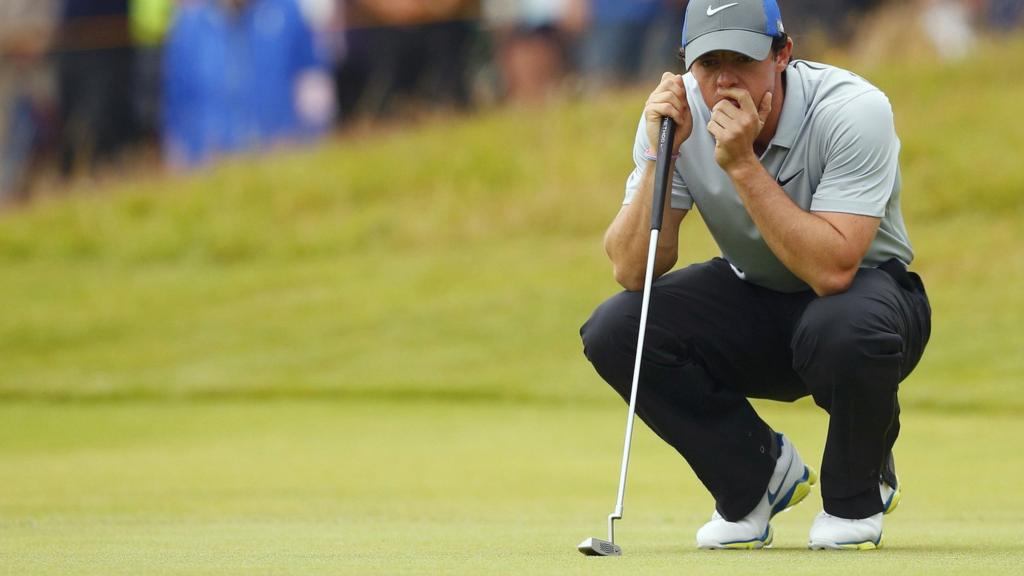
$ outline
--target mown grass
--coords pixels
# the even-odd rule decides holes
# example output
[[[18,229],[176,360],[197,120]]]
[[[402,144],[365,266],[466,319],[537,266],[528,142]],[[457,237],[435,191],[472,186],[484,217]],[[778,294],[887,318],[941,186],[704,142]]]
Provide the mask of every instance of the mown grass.
[[[585,407],[536,403],[362,401],[358,402],[147,402],[100,404],[19,403],[0,407],[0,572],[11,574],[585,574],[693,572],[703,574],[803,574],[873,572],[892,574],[1014,574],[1024,560],[1024,496],[1018,488],[1022,462],[1006,452],[1004,439],[1024,433],[1019,417],[907,412],[897,455],[906,496],[897,511],[885,520],[884,550],[859,554],[812,553],[806,549],[807,531],[820,506],[817,489],[799,506],[775,519],[775,549],[752,553],[700,552],[693,547],[694,533],[712,511],[712,501],[680,458],[645,429],[638,429],[623,520],[616,533],[626,555],[618,559],[585,558],[574,547],[588,536],[602,536],[615,498],[623,410],[608,391],[605,403]],[[762,414],[791,437],[811,464],[819,461],[826,417],[818,411],[763,405]]]

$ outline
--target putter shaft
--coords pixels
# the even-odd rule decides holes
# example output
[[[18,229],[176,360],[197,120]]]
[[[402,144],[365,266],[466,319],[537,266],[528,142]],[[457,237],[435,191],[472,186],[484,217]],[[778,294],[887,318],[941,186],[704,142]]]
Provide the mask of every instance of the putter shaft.
[[[662,118],[652,204],[651,231],[648,250],[638,338],[631,389],[616,505],[614,510],[608,517],[608,542],[592,538],[584,541],[578,548],[582,553],[590,555],[621,555],[621,548],[614,543],[614,521],[622,518],[626,480],[635,418],[636,405],[643,348],[652,289],[658,241],[664,213],[664,206],[670,179],[672,165],[670,152],[676,126],[671,118]]]

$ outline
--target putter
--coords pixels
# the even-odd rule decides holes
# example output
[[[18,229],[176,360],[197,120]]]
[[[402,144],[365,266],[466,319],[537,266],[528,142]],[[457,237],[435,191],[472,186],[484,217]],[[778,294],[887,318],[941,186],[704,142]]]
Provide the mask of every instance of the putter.
[[[622,518],[624,496],[635,413],[642,354],[652,285],[657,244],[663,218],[665,197],[670,184],[671,156],[671,145],[674,139],[675,123],[671,118],[664,117],[661,123],[652,206],[651,234],[647,262],[637,347],[633,375],[616,505],[614,511],[608,517],[608,540],[589,538],[580,543],[577,548],[582,554],[590,556],[621,556],[622,548],[614,543],[614,521]]]

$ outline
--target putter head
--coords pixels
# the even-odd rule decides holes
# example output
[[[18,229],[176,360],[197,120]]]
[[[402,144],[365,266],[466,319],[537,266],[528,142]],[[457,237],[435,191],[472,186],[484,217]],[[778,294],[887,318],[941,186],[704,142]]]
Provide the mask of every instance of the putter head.
[[[583,554],[589,556],[621,556],[622,552],[619,546],[611,542],[595,538],[589,538],[578,544],[578,550]]]

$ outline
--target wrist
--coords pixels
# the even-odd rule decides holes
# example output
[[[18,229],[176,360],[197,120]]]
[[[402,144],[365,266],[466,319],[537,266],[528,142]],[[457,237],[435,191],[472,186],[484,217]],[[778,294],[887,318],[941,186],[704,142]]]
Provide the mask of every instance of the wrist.
[[[744,179],[753,175],[759,171],[763,171],[763,167],[757,157],[752,154],[732,162],[728,167],[723,168],[732,180],[739,180]]]
[[[643,153],[643,159],[647,161],[657,161],[657,150],[649,146]],[[671,159],[674,163],[679,157],[678,150],[676,153],[672,154]]]

